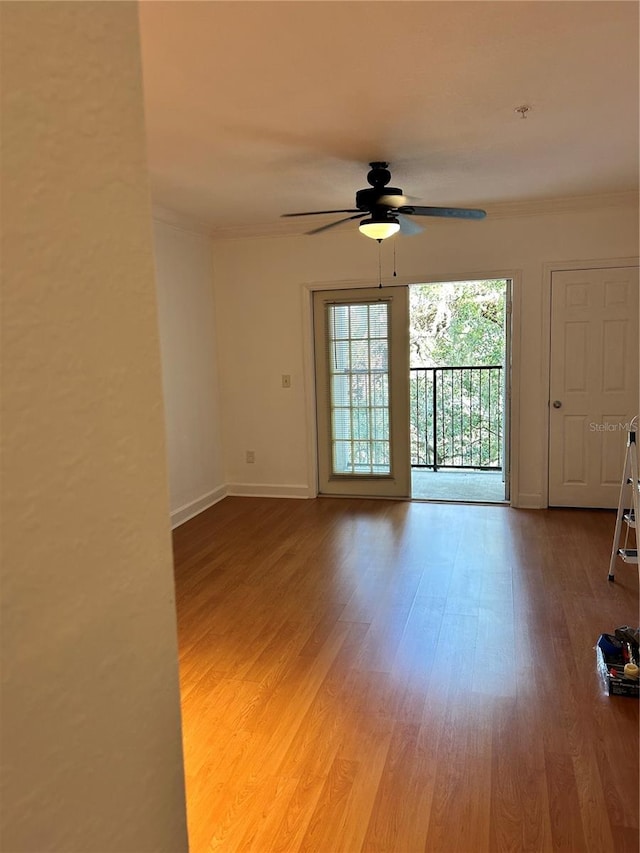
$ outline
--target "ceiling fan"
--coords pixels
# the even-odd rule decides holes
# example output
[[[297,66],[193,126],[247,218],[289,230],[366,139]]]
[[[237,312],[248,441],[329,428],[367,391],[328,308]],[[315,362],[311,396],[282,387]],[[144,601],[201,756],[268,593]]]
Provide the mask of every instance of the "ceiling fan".
[[[407,216],[425,216],[468,219],[483,219],[486,215],[485,210],[475,209],[423,206],[411,205],[401,189],[387,186],[391,179],[388,162],[375,161],[370,163],[370,170],[367,175],[367,180],[371,187],[356,191],[355,208],[351,209],[282,214],[288,217],[343,213],[354,214],[306,232],[310,235],[322,232],[350,220],[363,219],[359,225],[360,232],[373,239],[380,241],[398,232],[408,235],[416,234],[424,230]]]

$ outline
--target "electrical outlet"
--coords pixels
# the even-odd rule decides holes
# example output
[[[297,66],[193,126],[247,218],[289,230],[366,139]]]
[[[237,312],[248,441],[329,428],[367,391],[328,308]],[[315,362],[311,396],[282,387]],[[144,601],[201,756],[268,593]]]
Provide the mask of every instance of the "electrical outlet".
[[[246,450],[246,463],[252,464],[255,463],[255,451],[250,450]]]
[[[282,388],[291,388],[291,376],[287,374],[283,374],[282,377]]]

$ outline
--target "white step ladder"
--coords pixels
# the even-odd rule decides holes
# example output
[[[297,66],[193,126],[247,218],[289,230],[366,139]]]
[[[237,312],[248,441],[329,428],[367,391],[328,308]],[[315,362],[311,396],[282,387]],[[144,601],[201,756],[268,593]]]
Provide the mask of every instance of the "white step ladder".
[[[612,550],[609,568],[608,581],[614,581],[615,563],[619,557],[624,563],[639,564],[636,520],[640,517],[639,509],[640,501],[640,486],[636,437],[636,432],[638,425],[638,417],[635,417],[630,424],[617,516]],[[630,530],[634,529],[635,547],[629,547]],[[624,543],[621,548],[621,539],[624,532]]]

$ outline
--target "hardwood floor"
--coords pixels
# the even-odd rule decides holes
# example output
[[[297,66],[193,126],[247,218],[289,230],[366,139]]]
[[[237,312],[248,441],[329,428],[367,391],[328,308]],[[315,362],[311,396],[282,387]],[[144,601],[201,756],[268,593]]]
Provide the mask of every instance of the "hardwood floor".
[[[606,581],[615,517],[609,512],[567,510],[527,511],[501,507],[335,499],[292,500],[229,497],[174,532],[185,759],[191,852],[321,853],[445,851],[464,853],[539,851],[638,851],[638,700],[604,695],[596,672],[594,646],[600,632],[638,623],[638,572],[635,566],[619,565],[614,585]]]

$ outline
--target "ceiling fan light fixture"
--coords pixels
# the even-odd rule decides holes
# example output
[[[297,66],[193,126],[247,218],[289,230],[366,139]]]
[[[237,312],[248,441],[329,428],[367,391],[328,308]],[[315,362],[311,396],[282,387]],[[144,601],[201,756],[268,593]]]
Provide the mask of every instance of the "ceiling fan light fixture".
[[[372,218],[364,220],[359,224],[359,229],[361,233],[370,238],[380,241],[392,236],[400,230],[400,225],[398,220],[394,217],[386,217],[382,219],[378,218]]]

